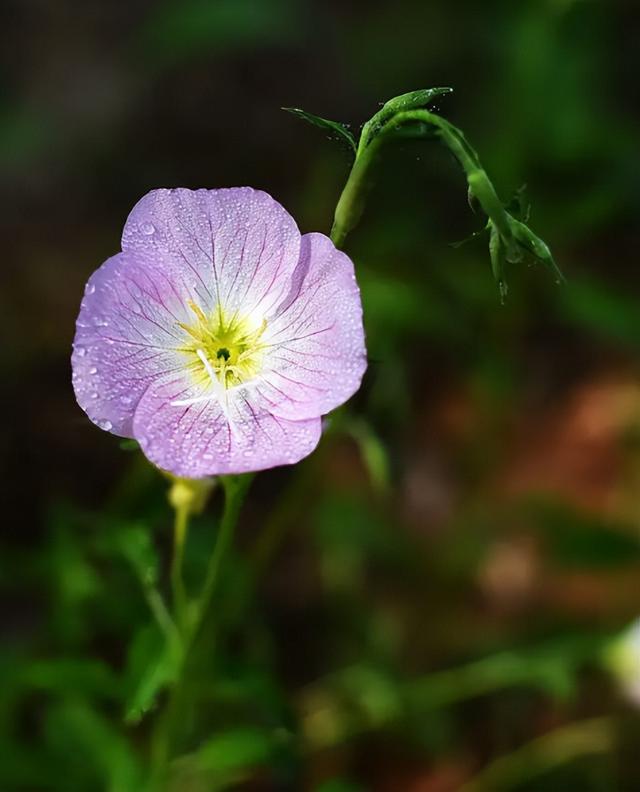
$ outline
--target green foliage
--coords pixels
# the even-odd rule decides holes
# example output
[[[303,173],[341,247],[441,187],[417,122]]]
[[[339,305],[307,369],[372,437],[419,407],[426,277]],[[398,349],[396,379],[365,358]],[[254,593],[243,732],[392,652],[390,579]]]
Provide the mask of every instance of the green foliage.
[[[183,0],[179,3],[169,0],[155,7],[141,35],[141,43],[152,59],[159,62],[176,63],[202,52],[224,52],[248,49],[278,42],[294,40],[299,27],[296,18],[295,4],[289,0],[217,0],[213,3],[202,0]]]
[[[86,704],[72,700],[52,707],[48,712],[44,726],[45,738],[48,747],[70,787],[101,788],[115,792],[138,792],[143,782],[141,768],[129,742],[121,732]],[[82,761],[69,763],[69,756],[82,757]]]
[[[633,531],[619,525],[612,525],[606,521],[553,504],[533,504],[529,512],[537,516],[537,522],[545,538],[550,558],[555,562],[567,568],[580,568],[585,569],[629,566],[633,569],[640,561],[640,541]]]
[[[197,761],[202,770],[223,774],[243,769],[248,769],[267,762],[270,756],[272,740],[264,733],[255,729],[242,728],[211,737],[202,744],[197,753]]]
[[[252,788],[354,792],[382,787],[602,792],[640,789],[636,704],[620,702],[636,679],[635,632],[625,633],[624,673],[608,660],[618,632],[638,615],[638,354],[640,334],[636,225],[640,209],[634,4],[564,2],[367,4],[360,7],[286,0],[168,0],[160,3],[78,4],[71,17],[54,4],[32,21],[23,10],[6,18],[7,38],[15,52],[0,115],[0,137],[8,235],[0,317],[5,332],[3,386],[9,405],[3,436],[3,489],[9,500],[2,535],[3,651],[0,660],[1,792],[145,792],[167,702],[175,709],[167,792]],[[369,191],[366,206],[349,193],[338,215],[352,256],[363,297],[370,363],[362,390],[341,415],[331,417],[318,451],[301,466],[259,474],[233,547],[215,582],[215,608],[200,629],[179,698],[173,689],[183,666],[182,639],[170,613],[171,516],[166,481],[146,465],[136,444],[87,429],[69,390],[68,359],[72,317],[91,263],[117,249],[117,227],[135,198],[154,186],[255,184],[282,200],[305,230],[326,230],[345,171],[344,153],[314,141],[276,110],[282,104],[324,109],[349,125],[286,108],[356,154],[356,198]],[[221,493],[191,523],[184,570],[187,592],[197,593],[220,525]],[[540,261],[558,278],[549,249],[529,228],[530,218],[549,240],[570,277],[561,290],[524,264]],[[480,245],[449,246],[472,233],[487,240],[492,271],[506,304],[499,306]],[[387,97],[430,81],[456,85],[455,105],[442,87]],[[503,201],[525,179],[529,188]],[[34,28],[39,46],[23,38]]]
[[[626,347],[637,348],[640,341],[640,316],[635,298],[600,281],[595,281],[586,277],[572,278],[571,289],[561,296],[562,312],[567,320],[606,340],[621,344]]]
[[[134,724],[138,722],[155,706],[159,695],[167,685],[175,679],[181,658],[179,647],[172,643],[156,624],[142,626],[131,643],[128,652],[127,663],[123,683],[125,695],[125,708],[124,717],[126,722]]]
[[[331,132],[334,137],[339,140],[346,143],[352,150],[355,154],[357,146],[355,139],[352,134],[344,124],[322,118],[297,108],[285,107],[283,110],[316,126]]]
[[[392,98],[363,126],[358,143],[342,124],[317,117],[299,109],[283,108],[320,127],[332,130],[340,138],[345,139],[355,151],[355,161],[336,207],[331,236],[337,246],[342,247],[348,234],[357,226],[363,214],[366,195],[370,189],[371,177],[370,170],[383,144],[392,139],[409,137],[439,139],[455,157],[467,177],[469,204],[477,203],[487,217],[486,229],[489,233],[489,248],[492,271],[503,302],[507,294],[506,264],[521,263],[526,256],[549,267],[559,284],[562,280],[562,275],[546,243],[528,227],[529,210],[522,211],[519,195],[506,208],[499,200],[494,187],[474,150],[461,131],[439,115],[423,108],[438,98],[451,92],[451,88],[434,88],[414,91]]]
[[[394,120],[400,113],[427,107],[434,104],[438,99],[453,92],[453,88],[445,87],[422,89],[405,93],[386,101],[382,107],[363,127],[361,138],[363,148],[371,144],[377,135],[384,131],[394,135],[403,131],[400,124],[394,127]],[[420,135],[429,134],[428,128],[424,125],[418,125],[416,132]]]

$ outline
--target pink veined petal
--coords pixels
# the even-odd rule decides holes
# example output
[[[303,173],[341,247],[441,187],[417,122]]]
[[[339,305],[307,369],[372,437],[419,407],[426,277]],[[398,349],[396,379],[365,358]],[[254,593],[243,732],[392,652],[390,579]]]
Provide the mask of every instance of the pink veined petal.
[[[108,260],[89,278],[78,317],[72,357],[73,383],[77,401],[92,421],[102,428],[122,436],[131,437],[133,415],[139,399],[154,378],[184,367],[184,356],[177,350],[183,345],[184,337],[177,323],[188,319],[183,297],[160,268],[152,269],[134,253],[116,255]]]
[[[205,312],[210,311],[220,302],[226,310],[241,310],[246,314],[256,310],[266,315],[281,301],[289,289],[290,278],[299,258],[300,236],[296,223],[283,207],[266,193],[246,187],[213,190],[163,189],[151,191],[138,202],[129,215],[122,236],[122,250],[135,250],[160,262],[166,262],[176,278],[185,283],[193,293],[193,298]]]
[[[134,208],[125,225],[122,243],[124,252],[107,261],[89,280],[78,319],[72,359],[74,388],[81,407],[103,429],[138,439],[150,460],[166,470],[189,477],[257,470],[298,461],[315,449],[321,433],[320,416],[347,400],[359,386],[366,364],[360,299],[351,261],[320,233],[301,237],[293,219],[270,195],[247,188],[220,190],[159,190],[149,193]],[[194,382],[186,371],[193,363],[193,340],[182,325],[191,325],[199,310],[211,314],[218,303],[227,312],[265,322],[260,338],[262,371],[254,379],[230,390],[207,393],[207,378]]]
[[[289,293],[269,323],[262,341],[268,345],[265,354],[265,369],[253,385],[254,401],[264,405],[275,415],[292,420],[306,419],[325,414],[347,400],[359,387],[367,365],[360,293],[357,285],[351,260],[334,246],[330,239],[318,232],[302,236],[301,257],[292,279],[292,285]]]
[[[159,467],[176,475],[192,478],[254,471],[297,462],[309,454],[316,446],[321,436],[321,420],[289,421],[275,416],[252,405],[245,389],[239,388],[229,392],[228,404],[223,408],[218,400],[213,399],[188,405],[180,405],[174,403],[191,397],[194,392],[183,376],[169,376],[154,382],[140,400],[133,423],[133,432],[146,456]]]

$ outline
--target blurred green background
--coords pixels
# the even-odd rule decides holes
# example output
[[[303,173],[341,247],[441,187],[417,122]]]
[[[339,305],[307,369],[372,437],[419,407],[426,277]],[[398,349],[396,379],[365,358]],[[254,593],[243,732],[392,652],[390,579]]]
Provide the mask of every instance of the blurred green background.
[[[560,287],[539,267],[511,266],[509,298],[502,307],[490,270],[486,238],[451,247],[483,225],[467,206],[464,181],[449,153],[432,142],[408,141],[387,147],[363,221],[347,242],[363,292],[370,364],[362,391],[332,424],[318,451],[300,466],[261,473],[251,489],[216,615],[224,628],[214,654],[203,640],[172,775],[172,789],[195,792],[219,789],[444,792],[459,790],[639,790],[640,660],[628,649],[622,678],[611,671],[612,642],[640,613],[640,243],[639,69],[640,9],[634,0],[527,0],[363,2],[273,0],[128,0],[8,0],[3,7],[0,97],[0,186],[4,245],[0,297],[5,426],[0,437],[3,491],[0,789],[130,792],[141,791],[156,698],[162,706],[162,650],[144,597],[150,574],[165,594],[173,524],[164,480],[138,456],[89,424],[73,399],[68,358],[84,280],[117,249],[124,219],[137,199],[153,187],[250,185],[267,190],[295,216],[302,231],[327,230],[350,163],[348,149],[279,109],[290,105],[358,127],[389,97],[420,87],[451,85],[456,93],[439,103],[442,114],[464,129],[505,201],[525,181],[533,207],[532,226],[551,244],[569,283]],[[197,581],[218,524],[221,499],[216,495],[191,529],[187,577]]]

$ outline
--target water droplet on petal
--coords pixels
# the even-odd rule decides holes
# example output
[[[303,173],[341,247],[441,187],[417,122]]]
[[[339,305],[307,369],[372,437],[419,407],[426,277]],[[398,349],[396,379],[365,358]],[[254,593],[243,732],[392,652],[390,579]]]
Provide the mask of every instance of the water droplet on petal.
[[[81,346],[78,346],[74,348],[76,353],[79,357],[83,357],[86,355],[87,351],[85,347]]]
[[[94,366],[89,369],[89,374],[93,375],[97,374],[98,370],[97,367]]]
[[[97,399],[99,395],[98,393],[94,391],[90,395],[92,400],[93,399]]]
[[[141,233],[148,236],[153,234],[155,231],[155,226],[151,223],[147,221],[141,223],[139,227]]]
[[[99,428],[100,428],[106,431],[110,431],[112,428],[112,424],[109,420],[105,419],[101,419],[96,422]]]
[[[86,295],[90,295],[94,293],[96,289],[95,285],[91,283],[87,283],[86,287],[85,288],[85,293]]]

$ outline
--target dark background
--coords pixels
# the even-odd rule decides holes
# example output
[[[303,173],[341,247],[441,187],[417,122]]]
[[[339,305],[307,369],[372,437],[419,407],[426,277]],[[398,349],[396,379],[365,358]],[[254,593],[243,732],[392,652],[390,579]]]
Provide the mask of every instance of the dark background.
[[[264,472],[253,487],[227,583],[227,636],[220,659],[200,677],[204,716],[184,750],[220,734],[225,758],[259,733],[263,750],[213,768],[216,779],[248,789],[453,791],[505,756],[484,789],[631,790],[640,786],[634,751],[640,725],[624,686],[611,669],[609,646],[640,612],[640,288],[638,262],[640,194],[638,45],[640,13],[637,3],[588,0],[360,3],[247,0],[144,2],[9,0],[3,5],[0,96],[0,194],[4,249],[0,275],[4,430],[0,434],[3,490],[3,680],[0,737],[8,750],[0,772],[2,790],[129,790],[143,767],[149,719],[125,726],[121,716],[142,674],[127,648],[149,617],[144,598],[115,537],[135,524],[150,530],[164,582],[171,537],[165,482],[136,455],[88,423],[73,399],[69,355],[83,285],[91,271],[118,249],[122,224],[135,202],[151,188],[249,185],[268,191],[294,215],[302,231],[327,231],[350,165],[348,149],[279,109],[289,105],[350,124],[354,133],[389,97],[417,88],[450,84],[456,92],[439,103],[440,112],[467,132],[504,201],[526,181],[533,226],[551,246],[569,282],[559,287],[541,267],[510,266],[508,300],[501,307],[484,238],[451,247],[483,226],[467,205],[465,183],[452,157],[434,142],[402,142],[386,148],[362,223],[347,241],[363,293],[370,363],[364,386],[316,454],[294,469]],[[191,566],[193,578],[220,511],[216,498],[194,526]],[[585,750],[567,750],[562,729],[584,721],[598,733]],[[255,555],[264,568],[251,597],[238,592]],[[175,789],[215,789],[217,781],[193,773]],[[522,748],[545,734],[540,765]],[[444,669],[462,669],[464,677],[435,677]],[[487,671],[467,664],[499,658]]]

